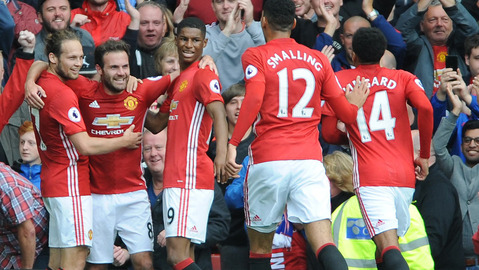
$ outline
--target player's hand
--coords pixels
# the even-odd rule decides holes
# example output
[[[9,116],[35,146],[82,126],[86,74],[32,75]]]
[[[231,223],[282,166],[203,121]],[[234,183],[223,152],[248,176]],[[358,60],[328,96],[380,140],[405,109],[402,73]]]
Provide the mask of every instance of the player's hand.
[[[114,255],[113,253],[114,260],[113,265],[118,267],[123,265],[130,259],[130,255],[128,251],[127,250],[120,247],[114,245],[113,251],[114,249]]]
[[[429,172],[429,164],[428,159],[417,157],[414,162],[416,166],[415,169],[416,179],[421,181],[425,180]]]
[[[23,30],[25,31],[20,31],[19,35],[18,42],[21,46],[23,50],[23,52],[28,53],[32,53],[34,52],[35,42],[35,35],[31,32],[27,30]]]
[[[141,144],[142,138],[142,133],[140,132],[134,132],[135,125],[133,123],[128,129],[124,131],[122,138],[124,139],[125,143],[125,147],[130,149],[134,149],[138,148]]]
[[[212,71],[218,76],[219,75],[218,70],[213,58],[209,55],[204,55],[200,60],[198,67],[201,69],[205,69],[207,66]]]
[[[328,59],[330,63],[331,63],[334,57],[335,57],[334,52],[334,48],[330,45],[325,45],[321,51]]]
[[[453,93],[451,83],[447,83],[446,85],[447,95],[449,99],[453,106],[453,108],[451,111],[454,115],[459,116],[463,108],[463,103],[457,95]]]
[[[37,109],[42,109],[44,105],[44,101],[43,103],[42,98],[46,97],[46,94],[44,90],[38,85],[35,82],[31,81],[26,81],[25,84],[25,99],[30,107]]]
[[[228,178],[238,178],[240,174],[238,174],[242,167],[242,165],[236,163],[235,159],[237,154],[236,148],[237,147],[230,144],[228,144],[227,154],[226,161],[226,169]]]
[[[223,155],[225,154],[221,155],[217,154],[214,161],[214,172],[216,179],[217,182],[222,184],[226,183],[228,178],[227,179],[226,162],[226,157]]]
[[[91,21],[88,17],[88,16],[81,14],[76,14],[70,24],[73,27],[80,27],[87,23],[91,22]]]
[[[361,78],[357,76],[355,84],[354,83],[354,87],[352,90],[349,86],[346,91],[346,97],[348,101],[352,104],[356,105],[360,109],[365,102],[369,94],[369,83],[364,79],[366,78]]]
[[[166,234],[165,230],[163,230],[158,234],[157,238],[157,242],[161,247],[165,247],[166,245]]]
[[[142,80],[135,77],[131,75],[130,75],[127,83],[126,90],[130,94],[137,90],[138,84],[142,84],[143,82]]]

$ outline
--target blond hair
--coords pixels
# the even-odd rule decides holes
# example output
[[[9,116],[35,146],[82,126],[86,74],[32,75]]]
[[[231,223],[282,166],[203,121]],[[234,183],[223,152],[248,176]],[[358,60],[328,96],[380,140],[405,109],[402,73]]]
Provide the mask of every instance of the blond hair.
[[[333,153],[325,156],[323,162],[326,172],[326,174],[330,181],[343,191],[348,192],[354,192],[352,181],[353,169],[353,162],[351,156],[342,152],[338,151],[334,151]]]

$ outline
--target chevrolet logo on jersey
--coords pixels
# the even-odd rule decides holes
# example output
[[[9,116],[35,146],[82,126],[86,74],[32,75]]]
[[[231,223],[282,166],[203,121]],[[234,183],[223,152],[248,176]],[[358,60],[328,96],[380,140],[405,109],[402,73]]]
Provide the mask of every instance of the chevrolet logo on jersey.
[[[370,236],[366,227],[363,219],[361,218],[348,218],[347,220],[346,237],[349,239],[370,239]]]
[[[134,116],[122,117],[118,114],[107,114],[106,117],[96,117],[93,122],[93,125],[100,126],[105,126],[109,129],[114,128],[121,128],[121,125],[131,125],[134,119]]]

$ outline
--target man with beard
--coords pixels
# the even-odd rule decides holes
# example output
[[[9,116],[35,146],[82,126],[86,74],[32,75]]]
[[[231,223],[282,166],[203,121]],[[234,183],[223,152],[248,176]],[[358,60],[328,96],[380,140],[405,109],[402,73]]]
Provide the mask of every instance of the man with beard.
[[[113,262],[113,248],[115,237],[118,234],[126,245],[131,256],[134,269],[152,269],[153,231],[150,206],[141,167],[141,149],[123,149],[104,155],[93,156],[89,158],[91,180],[92,202],[95,213],[93,220],[93,231],[96,232],[87,262],[89,263],[89,269],[106,269],[107,265]],[[170,83],[170,76],[165,76],[158,80],[145,80],[133,94],[125,91],[129,77],[129,47],[125,42],[109,40],[96,48],[95,53],[96,69],[101,78],[101,83],[81,76],[64,82],[78,95],[80,110],[84,117],[88,132],[92,137],[111,138],[119,137],[123,134],[125,127],[132,124],[136,127],[135,131],[141,132],[147,110],[156,99],[165,92]],[[37,72],[35,68],[32,73],[34,77]]]
[[[85,155],[96,155],[103,154],[126,147],[137,148],[141,140],[141,133],[133,133],[134,125],[128,124],[129,128],[119,136],[110,139],[90,137],[86,131],[87,130],[79,110],[79,105],[77,97],[71,89],[64,84],[65,81],[78,78],[83,58],[82,48],[78,38],[73,31],[59,30],[46,39],[46,50],[49,60],[48,69],[42,72],[37,84],[45,89],[44,107],[40,110],[32,109],[32,116],[36,129],[36,137],[40,150],[40,154],[43,164],[41,175],[42,182],[41,187],[45,205],[50,215],[50,232],[49,237],[50,255],[49,268],[54,269],[83,269],[89,248],[92,244],[92,201],[90,186],[88,159]]]
[[[37,14],[39,20],[43,27],[41,31],[36,35],[35,54],[35,60],[48,61],[48,57],[45,53],[45,40],[48,34],[61,30],[67,29],[72,30],[80,37],[80,41],[83,48],[84,55],[82,67],[80,71],[81,74],[92,74],[96,73],[93,61],[93,54],[95,46],[92,36],[88,31],[75,27],[70,27],[70,17],[71,10],[68,0],[42,0],[39,4],[39,8]]]

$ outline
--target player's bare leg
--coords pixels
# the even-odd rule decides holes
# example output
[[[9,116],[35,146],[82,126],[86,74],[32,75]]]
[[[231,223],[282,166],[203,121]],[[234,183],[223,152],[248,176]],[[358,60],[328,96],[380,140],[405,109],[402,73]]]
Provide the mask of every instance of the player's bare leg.
[[[61,259],[61,250],[58,248],[50,248],[49,253],[50,251],[48,267],[51,269],[57,269],[60,267]]]
[[[138,252],[140,253],[131,254],[130,256],[134,270],[151,270],[153,269],[152,256],[152,252]]]
[[[267,270],[271,269],[270,262],[272,250],[272,244],[274,235],[274,231],[270,233],[262,233],[248,227],[248,235],[250,247],[250,255],[249,264],[250,270]]]
[[[322,220],[304,224],[304,228],[306,233],[306,237],[312,248],[315,253],[318,260],[323,267],[323,269],[342,269],[347,270],[348,268],[347,264],[344,258],[339,251],[335,245],[331,233],[331,224],[330,220],[326,219],[327,220]]]
[[[167,255],[167,260],[170,265],[172,265],[175,270],[179,270],[183,269],[188,270],[199,270],[200,268],[196,265],[191,257],[190,258],[191,243],[190,239],[185,238],[181,237],[169,237],[166,239]]]
[[[67,248],[62,248],[61,251],[61,268],[65,270],[82,270],[85,268],[86,260],[89,250],[89,248],[85,246],[79,246],[75,247]]]
[[[378,263],[378,269],[384,269],[388,270],[391,269],[398,270],[409,269],[407,262],[405,260],[401,254],[398,241],[397,230],[393,229],[381,233],[373,237],[373,241],[375,242],[377,248],[376,251],[376,259]]]

